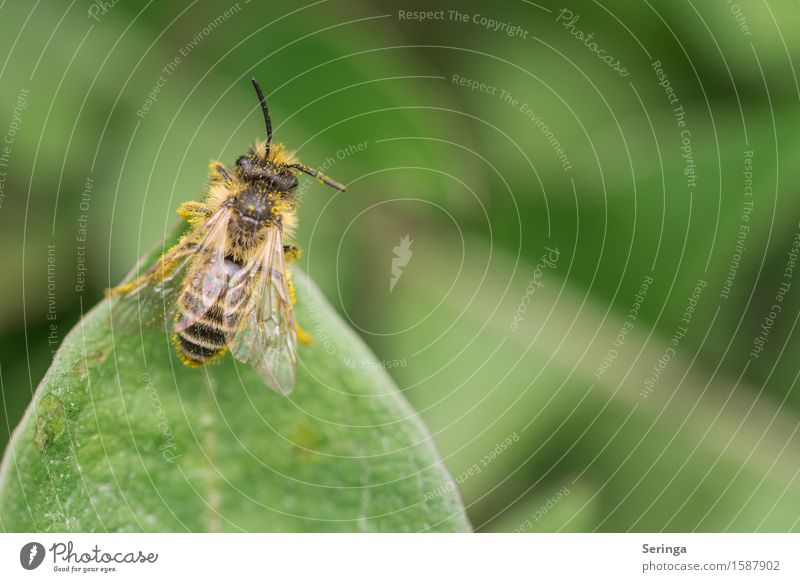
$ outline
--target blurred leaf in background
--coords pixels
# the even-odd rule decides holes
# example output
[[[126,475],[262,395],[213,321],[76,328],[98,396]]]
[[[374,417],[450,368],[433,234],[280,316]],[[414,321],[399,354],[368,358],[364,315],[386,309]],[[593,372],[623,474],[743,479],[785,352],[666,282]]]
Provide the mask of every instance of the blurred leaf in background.
[[[800,518],[796,431],[799,409],[796,322],[800,304],[793,259],[799,228],[798,199],[798,7],[792,4],[642,2],[612,3],[349,2],[330,0],[300,5],[249,2],[117,4],[92,18],[91,3],[3,5],[0,41],[7,57],[0,71],[6,133],[19,121],[2,181],[0,260],[4,283],[0,314],[0,367],[7,439],[67,330],[174,223],[174,208],[201,193],[209,158],[231,162],[262,129],[247,80],[255,74],[267,90],[277,138],[298,149],[300,158],[349,184],[346,195],[312,187],[303,193],[298,242],[305,250],[303,265],[335,308],[368,344],[431,429],[477,528],[498,531],[798,530]],[[625,76],[599,58],[591,43],[625,65]],[[402,258],[394,250],[411,240]],[[556,248],[558,261],[542,261]]]

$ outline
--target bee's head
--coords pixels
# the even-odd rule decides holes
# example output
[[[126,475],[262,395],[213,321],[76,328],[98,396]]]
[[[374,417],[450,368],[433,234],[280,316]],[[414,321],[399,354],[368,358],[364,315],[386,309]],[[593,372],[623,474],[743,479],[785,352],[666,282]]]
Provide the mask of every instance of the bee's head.
[[[258,227],[272,224],[280,220],[279,216],[287,203],[291,203],[290,193],[298,187],[298,181],[290,170],[281,167],[251,151],[248,155],[242,156],[236,161],[236,171],[243,187],[235,196],[233,201],[234,207],[243,220],[245,225],[251,227]]]
[[[262,159],[255,155],[248,155],[239,157],[236,163],[242,181],[268,191],[277,191],[287,193],[297,188],[298,182],[291,170],[276,165],[269,160]]]

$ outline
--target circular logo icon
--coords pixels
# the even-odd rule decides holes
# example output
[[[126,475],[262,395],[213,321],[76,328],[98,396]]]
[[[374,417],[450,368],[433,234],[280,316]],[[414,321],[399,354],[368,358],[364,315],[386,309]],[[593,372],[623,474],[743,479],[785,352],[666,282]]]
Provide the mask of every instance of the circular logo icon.
[[[23,546],[20,552],[20,562],[23,568],[27,570],[32,570],[41,565],[45,557],[45,549],[43,545],[37,542],[30,542]]]

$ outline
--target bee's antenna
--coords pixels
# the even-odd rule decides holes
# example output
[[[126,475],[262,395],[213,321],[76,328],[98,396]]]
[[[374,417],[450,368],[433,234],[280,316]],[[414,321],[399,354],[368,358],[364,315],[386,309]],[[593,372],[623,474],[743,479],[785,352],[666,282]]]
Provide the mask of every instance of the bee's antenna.
[[[272,138],[272,127],[270,113],[262,90],[257,80],[254,77],[251,79],[257,93],[264,117],[265,121],[267,135],[266,146],[266,152],[268,155]]]

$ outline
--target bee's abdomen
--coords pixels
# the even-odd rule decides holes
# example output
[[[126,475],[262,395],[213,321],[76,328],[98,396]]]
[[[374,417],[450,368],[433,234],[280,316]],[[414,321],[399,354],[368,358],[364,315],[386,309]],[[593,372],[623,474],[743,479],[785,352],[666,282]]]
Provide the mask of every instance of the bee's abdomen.
[[[191,362],[203,365],[224,350],[229,343],[229,339],[224,330],[223,322],[218,310],[213,307],[203,319],[177,332],[178,343],[184,357]]]
[[[217,272],[215,278],[201,273],[183,291],[178,301],[178,313],[175,338],[177,347],[185,363],[192,365],[201,365],[207,363],[226,349],[241,318],[241,303],[250,294],[241,289],[235,291],[228,287],[230,277],[240,269],[241,265],[226,258],[223,268]],[[202,307],[203,284],[216,295],[216,299],[207,309]]]

